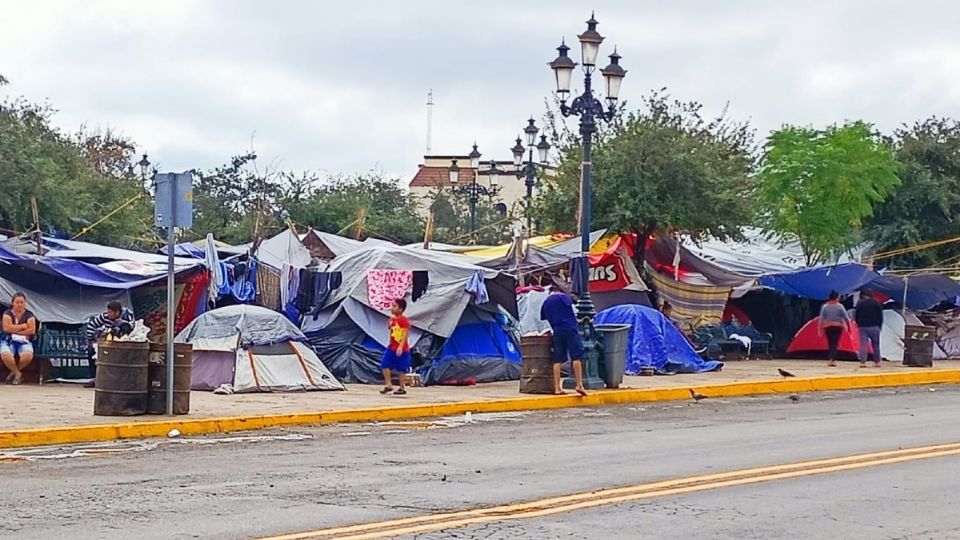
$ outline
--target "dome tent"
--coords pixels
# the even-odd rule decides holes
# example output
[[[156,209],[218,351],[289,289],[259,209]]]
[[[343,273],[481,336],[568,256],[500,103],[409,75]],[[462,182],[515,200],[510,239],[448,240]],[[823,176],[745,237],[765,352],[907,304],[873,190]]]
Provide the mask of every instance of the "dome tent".
[[[176,342],[193,344],[193,365],[192,390],[212,390],[225,384],[232,385],[234,392],[328,390],[344,390],[343,385],[332,375],[306,343],[305,335],[281,314],[258,306],[234,305],[210,311],[197,318],[177,336]]]

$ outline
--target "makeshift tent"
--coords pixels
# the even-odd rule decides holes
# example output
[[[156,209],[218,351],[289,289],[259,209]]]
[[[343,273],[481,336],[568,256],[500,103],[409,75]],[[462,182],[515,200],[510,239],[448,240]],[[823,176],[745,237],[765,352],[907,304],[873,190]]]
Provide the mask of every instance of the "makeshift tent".
[[[912,312],[908,311],[903,315],[898,311],[888,309],[883,312],[884,318],[880,341],[882,358],[891,361],[902,362],[904,357],[904,347],[905,325],[924,325]],[[934,359],[940,359],[948,357],[939,344],[934,344]]]
[[[234,392],[277,392],[313,390],[344,390],[343,385],[332,375],[306,343],[306,336],[280,313],[256,306],[235,305],[213,310],[196,319],[176,337],[176,342],[193,344],[193,363],[192,386],[193,390],[213,390],[225,384],[232,386]]]
[[[373,246],[393,246],[393,244],[387,241],[370,238],[360,241],[321,231],[310,229],[305,233],[300,235],[301,242],[309,251],[312,256],[322,261],[329,261],[336,257]]]
[[[370,270],[427,271],[429,285],[424,295],[414,303],[408,294],[407,314],[412,326],[409,337],[410,345],[419,345],[417,355],[426,364],[442,358],[442,343],[453,335],[460,325],[480,321],[492,321],[501,309],[514,318],[518,316],[514,290],[516,282],[512,277],[498,271],[474,265],[457,255],[396,247],[371,247],[336,258],[327,268],[327,272],[341,272],[342,284],[331,295],[317,317],[305,317],[303,329],[318,354],[338,378],[347,382],[380,383],[379,357],[388,341],[388,311],[374,308],[368,294],[368,274]],[[480,363],[466,360],[460,378],[472,378],[478,382],[488,382],[490,370]],[[488,292],[489,301],[478,305],[465,286],[475,276],[479,277]],[[504,367],[503,373],[513,376],[515,363],[508,355],[497,357],[496,362]]]
[[[816,317],[804,325],[796,334],[786,350],[786,354],[791,357],[808,358],[827,358],[828,346],[825,335],[819,335],[818,327],[819,317]],[[859,354],[859,330],[856,323],[851,323],[851,332],[843,332],[838,348],[838,359],[857,359]]]
[[[865,288],[882,293],[898,303],[903,303],[905,290],[906,292],[906,308],[913,310],[924,310],[931,309],[944,302],[956,304],[960,301],[960,283],[945,275],[937,274],[914,274],[916,275],[904,276],[884,275],[870,282]]]
[[[632,304],[650,306],[649,289],[641,277],[628,249],[622,245],[618,245],[601,254],[593,254],[589,256],[590,264],[589,287],[596,309],[601,310],[616,306]]]
[[[517,343],[504,329],[506,323],[487,312],[470,309],[466,312],[450,337],[443,341],[443,346],[439,353],[418,369],[424,385],[441,384],[460,384],[476,382],[488,382],[519,379],[522,371],[522,361]]]
[[[803,269],[790,272],[764,275],[758,280],[761,285],[784,293],[810,299],[823,301],[827,299],[831,291],[835,291],[841,294],[848,294],[858,290],[879,277],[876,273],[866,266],[855,263],[846,263],[833,266],[827,266]]]
[[[652,365],[658,374],[698,373],[718,370],[724,365],[720,362],[703,360],[693,349],[686,337],[676,328],[672,322],[655,309],[637,305],[624,305],[605,310],[596,315],[595,324],[630,324],[626,363],[626,374],[638,375],[643,367]]]
[[[673,306],[673,312],[676,317],[688,323],[694,327],[720,323],[731,292],[730,287],[720,287],[704,285],[694,285],[677,281],[654,270],[648,264],[647,268],[660,302],[667,301]]]

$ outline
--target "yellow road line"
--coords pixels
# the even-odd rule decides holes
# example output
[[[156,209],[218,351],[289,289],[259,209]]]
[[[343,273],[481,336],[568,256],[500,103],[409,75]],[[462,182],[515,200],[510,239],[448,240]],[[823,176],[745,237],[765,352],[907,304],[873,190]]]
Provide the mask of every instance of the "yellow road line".
[[[960,370],[921,371],[861,374],[775,380],[750,381],[677,387],[596,391],[584,398],[572,395],[558,396],[531,396],[493,400],[418,404],[405,406],[299,412],[294,413],[190,419],[167,419],[156,421],[132,421],[110,424],[33,428],[0,431],[0,448],[70,444],[113,440],[163,437],[175,427],[184,435],[220,433],[299,425],[315,425],[400,420],[461,415],[469,411],[475,413],[493,413],[544,410],[576,407],[616,405],[649,402],[689,400],[691,388],[712,398],[768,394],[846,390],[936,384],[960,384]]]
[[[573,494],[527,502],[455,512],[436,514],[349,526],[329,528],[270,537],[261,540],[299,540],[336,538],[344,540],[369,540],[470,526],[490,522],[539,517],[638,500],[786,479],[847,471],[924,459],[960,455],[960,443],[946,444],[870,453],[739,470]]]

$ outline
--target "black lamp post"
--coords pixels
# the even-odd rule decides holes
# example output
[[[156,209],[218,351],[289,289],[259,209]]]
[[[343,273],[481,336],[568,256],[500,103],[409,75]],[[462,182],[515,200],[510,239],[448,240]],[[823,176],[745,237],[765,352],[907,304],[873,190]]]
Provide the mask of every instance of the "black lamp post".
[[[586,369],[588,375],[592,364],[595,369],[597,359],[596,334],[593,325],[595,310],[589,291],[589,264],[591,208],[591,150],[592,136],[597,130],[596,119],[601,118],[606,121],[612,120],[617,110],[617,104],[620,87],[626,72],[619,64],[620,57],[615,50],[610,56],[610,65],[600,70],[606,82],[606,107],[593,95],[592,78],[603,37],[595,30],[598,24],[592,13],[587,23],[587,30],[578,36],[581,46],[584,81],[584,92],[568,104],[572,74],[577,64],[568,57],[569,48],[562,42],[557,49],[559,56],[549,64],[555,75],[561,112],[565,117],[578,116],[580,120],[579,131],[582,139],[581,212],[580,231],[581,235],[580,278],[579,288],[581,292],[577,305],[577,312],[586,338],[584,344],[588,355]]]
[[[144,186],[146,185],[146,181],[149,168],[151,164],[148,159],[148,155],[145,153],[142,158],[137,164],[140,170],[141,180]]]
[[[479,159],[481,155],[475,143],[469,156],[474,173],[470,183],[458,187],[460,168],[457,164],[457,160],[453,159],[448,170],[448,179],[454,187],[453,192],[459,195],[467,195],[469,200],[470,218],[469,224],[471,239],[475,241],[476,225],[476,208],[481,196],[494,197],[500,192],[499,177],[501,171],[497,169],[496,162],[491,159],[488,171],[483,171],[489,178],[489,187],[479,184],[476,179],[480,173],[479,168]]]
[[[514,164],[517,168],[516,175],[518,179],[523,179],[526,187],[525,203],[527,232],[532,232],[532,203],[533,189],[536,185],[538,164],[534,162],[534,149],[538,150],[539,167],[545,166],[550,148],[545,136],[540,136],[540,142],[537,144],[537,135],[539,131],[535,124],[535,119],[529,118],[527,127],[523,130],[526,140],[526,146],[529,150],[527,162],[523,164],[523,158],[526,151],[522,139],[518,138],[515,145],[511,150],[513,154]]]

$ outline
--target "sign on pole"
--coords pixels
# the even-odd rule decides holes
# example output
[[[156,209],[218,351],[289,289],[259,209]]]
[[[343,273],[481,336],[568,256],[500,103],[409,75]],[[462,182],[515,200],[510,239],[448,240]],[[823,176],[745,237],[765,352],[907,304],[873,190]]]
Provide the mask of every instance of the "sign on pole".
[[[176,227],[187,228],[192,226],[193,209],[192,178],[191,173],[162,173],[155,176],[156,195],[155,208],[155,226],[167,228],[168,236],[167,313],[166,341],[166,415],[172,415],[174,402],[174,373],[175,355],[174,348],[175,294],[175,231]]]

